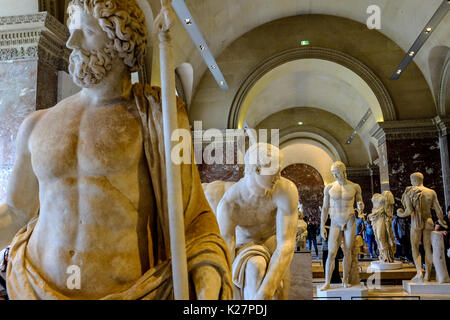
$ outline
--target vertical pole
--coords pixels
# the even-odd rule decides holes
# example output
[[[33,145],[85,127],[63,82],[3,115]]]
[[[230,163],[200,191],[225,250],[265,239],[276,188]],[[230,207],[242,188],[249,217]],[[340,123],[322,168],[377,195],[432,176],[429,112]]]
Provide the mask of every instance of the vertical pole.
[[[175,71],[173,59],[173,51],[171,43],[170,30],[174,17],[170,1],[163,1],[159,20],[160,59],[162,106],[163,118],[167,184],[168,198],[168,208],[170,236],[170,242],[172,261],[172,269],[174,292],[175,299],[180,300],[189,300],[186,251],[181,179],[181,173],[180,166],[175,164],[171,158],[171,152],[175,143],[171,141],[171,134],[178,128],[178,124],[175,81]]]

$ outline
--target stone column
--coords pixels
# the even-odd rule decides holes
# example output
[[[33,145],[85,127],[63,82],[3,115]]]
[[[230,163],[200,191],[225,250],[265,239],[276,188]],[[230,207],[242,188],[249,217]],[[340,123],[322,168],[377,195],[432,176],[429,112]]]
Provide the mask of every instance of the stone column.
[[[439,136],[439,142],[441,159],[442,169],[443,185],[445,201],[445,207],[444,212],[450,204],[450,158],[449,154],[450,138],[450,118],[446,118],[444,119],[439,116],[433,119],[433,120],[437,127]]]
[[[16,16],[0,17],[0,203],[4,201],[8,178],[15,160],[15,140],[20,125],[27,115],[37,110],[54,106],[57,102],[58,70],[67,70],[69,50],[64,47],[69,34],[67,28],[45,11],[35,14]]]
[[[415,172],[421,172],[424,176],[424,185],[436,191],[442,207],[444,204],[444,195],[440,146],[439,142],[438,131],[432,119],[426,119],[422,120],[388,121],[378,123],[372,130],[372,135],[379,141],[380,159],[379,165],[380,169],[380,175],[381,191],[390,190],[394,195],[397,202],[401,201],[401,197],[406,187],[411,185],[410,180],[410,175]]]

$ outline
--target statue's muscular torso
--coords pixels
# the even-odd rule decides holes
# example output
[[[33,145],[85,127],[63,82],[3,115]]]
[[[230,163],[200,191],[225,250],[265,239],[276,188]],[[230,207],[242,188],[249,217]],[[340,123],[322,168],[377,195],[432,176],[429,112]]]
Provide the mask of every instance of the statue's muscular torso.
[[[28,142],[33,170],[39,181],[40,216],[27,248],[28,260],[41,272],[43,277],[59,291],[71,297],[81,296],[95,298],[129,287],[149,268],[149,247],[147,241],[147,226],[149,214],[153,209],[151,184],[144,155],[140,121],[133,101],[120,101],[114,105],[86,107],[75,96],[40,114]],[[67,269],[72,264],[81,268],[81,290],[69,290],[66,285]]]
[[[325,192],[328,192],[330,199],[330,215],[331,223],[341,228],[351,219],[354,219],[354,207],[355,197],[357,193],[357,188],[360,187],[352,182],[348,181],[345,185],[341,185],[337,182],[330,184]]]

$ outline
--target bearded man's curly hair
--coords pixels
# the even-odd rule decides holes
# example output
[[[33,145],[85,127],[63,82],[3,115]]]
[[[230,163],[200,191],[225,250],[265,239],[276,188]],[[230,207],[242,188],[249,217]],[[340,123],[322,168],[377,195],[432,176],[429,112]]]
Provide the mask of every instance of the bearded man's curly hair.
[[[80,7],[97,19],[101,27],[106,33],[109,39],[107,45],[107,49],[118,54],[129,68],[130,72],[136,72],[143,66],[145,56],[147,52],[147,34],[144,13],[134,0],[71,0],[68,7],[69,19],[69,25],[76,6]]]

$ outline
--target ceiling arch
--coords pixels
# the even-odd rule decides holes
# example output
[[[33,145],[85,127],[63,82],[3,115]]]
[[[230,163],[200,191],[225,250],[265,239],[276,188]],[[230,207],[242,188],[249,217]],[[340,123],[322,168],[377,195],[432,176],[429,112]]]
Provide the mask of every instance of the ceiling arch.
[[[403,53],[408,50],[426,23],[441,4],[442,0],[345,0],[340,1],[318,0],[310,1],[274,0],[243,1],[225,0],[215,1],[185,0],[187,5],[204,35],[210,49],[215,57],[220,56],[234,41],[253,29],[272,21],[293,16],[318,14],[323,15],[331,15],[351,19],[365,26],[369,16],[366,9],[373,4],[381,8],[381,30],[372,32],[379,32],[391,39],[401,47]],[[436,46],[450,43],[450,15],[447,15],[415,58],[417,64],[430,84],[432,69],[429,64],[428,58],[430,51]],[[206,67],[201,60],[201,56],[195,51],[195,45],[184,41],[188,33],[181,28],[181,33],[174,38],[175,42],[179,42],[185,45],[185,52],[178,62],[189,61],[199,73],[194,82],[194,88],[196,88]],[[160,7],[160,0],[149,0],[156,8]],[[341,32],[341,31],[329,28],[329,32]],[[182,25],[178,20],[177,24]],[[395,65],[391,71],[395,69]]]
[[[205,127],[226,128],[230,124],[229,116],[236,116],[236,112],[230,112],[231,105],[239,105],[241,102],[233,102],[243,84],[261,63],[284,52],[298,49],[300,40],[307,39],[317,48],[324,48],[352,57],[373,72],[385,88],[387,92],[386,96],[391,98],[395,116],[390,117],[383,115],[385,120],[393,119],[402,120],[431,118],[436,116],[436,108],[431,91],[420,70],[414,63],[409,65],[408,69],[399,80],[394,81],[388,80],[399,63],[404,56],[404,52],[393,42],[377,31],[368,30],[366,26],[351,20],[333,16],[313,15],[288,17],[258,27],[235,41],[216,59],[228,83],[230,91],[222,91],[217,85],[213,77],[207,73],[203,76],[195,93],[189,115],[191,121],[202,120]],[[239,96],[245,98],[245,93]],[[378,90],[373,89],[374,94]]]
[[[233,100],[228,119],[228,127],[241,128],[245,119],[250,126],[267,116],[269,112],[274,113],[282,109],[297,105],[305,105],[326,106],[327,110],[335,113],[355,127],[366,112],[370,108],[376,121],[395,120],[396,116],[392,101],[385,87],[373,72],[360,62],[350,56],[337,51],[323,48],[305,47],[288,50],[271,57],[257,66],[245,79],[239,88]],[[256,106],[258,110],[250,110]],[[261,119],[251,119],[259,116]],[[280,92],[281,87],[286,89]],[[327,91],[327,95],[322,94]]]

